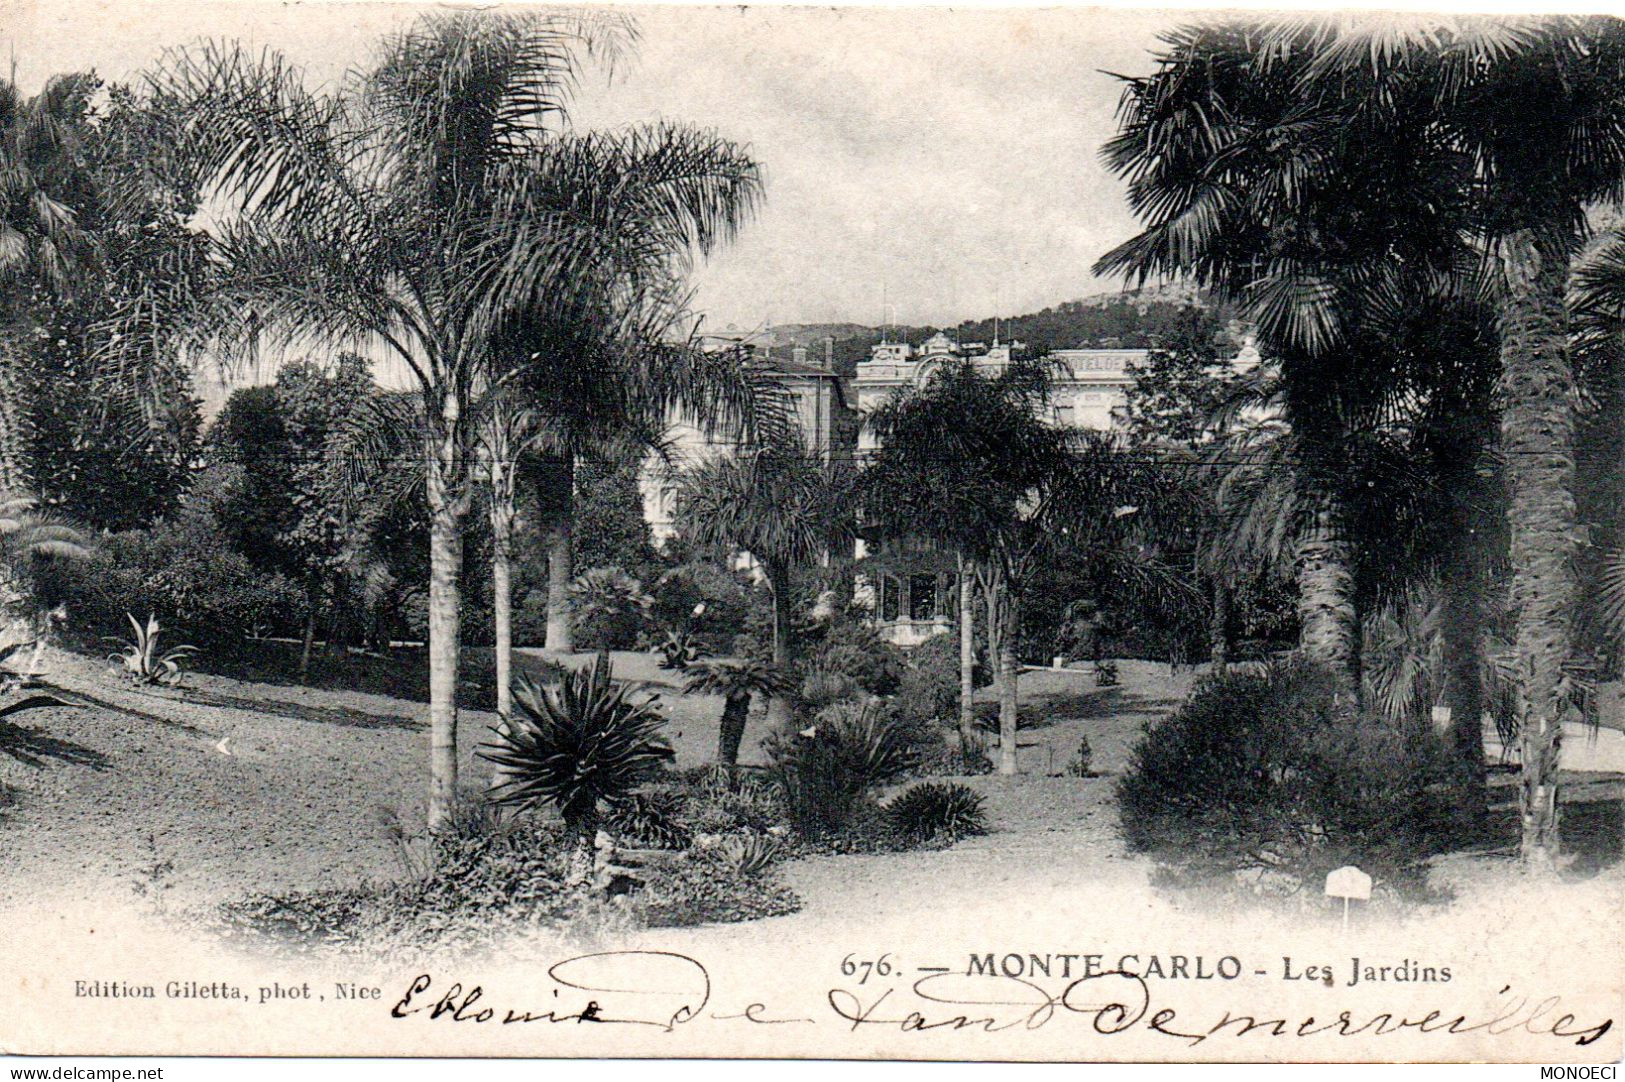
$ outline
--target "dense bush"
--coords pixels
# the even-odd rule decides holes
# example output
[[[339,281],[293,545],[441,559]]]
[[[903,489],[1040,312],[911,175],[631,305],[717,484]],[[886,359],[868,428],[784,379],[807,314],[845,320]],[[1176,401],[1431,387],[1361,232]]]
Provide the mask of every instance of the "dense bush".
[[[815,666],[805,667],[798,692],[799,705],[803,710],[814,713],[839,703],[864,699],[867,695],[862,687],[854,677],[845,672],[828,670]]]
[[[744,632],[750,607],[754,603],[750,584],[741,581],[741,575],[706,562],[684,562],[660,573],[650,591],[653,598],[650,614],[654,627],[664,630],[680,631],[695,639],[709,655],[732,652],[735,638]],[[765,596],[755,599],[765,602]]]
[[[459,829],[437,836],[425,872],[410,866],[401,881],[364,883],[356,886],[253,896],[224,904],[220,913],[231,930],[283,941],[290,946],[383,944],[393,947],[424,947],[453,941],[463,943],[512,934],[525,927],[560,927],[583,899],[564,888],[567,845],[560,825],[524,818],[506,829],[484,828],[470,820]]]
[[[960,691],[959,643],[957,634],[944,634],[934,636],[908,651],[904,669],[895,694],[900,716],[911,722],[927,721],[950,722],[957,716]]]
[[[800,901],[793,891],[769,877],[755,860],[741,861],[738,849],[691,850],[677,860],[658,869],[635,897],[635,909],[648,927],[687,927],[707,923],[738,922],[791,913],[800,908]]]
[[[566,887],[569,841],[562,825],[526,816],[499,826],[491,817],[473,813],[455,816],[453,829],[434,837],[432,857],[419,867],[409,858],[401,881],[364,883],[359,886],[252,896],[225,904],[219,912],[230,934],[271,938],[298,949],[325,946],[395,949],[443,945],[496,946],[523,930],[562,935],[581,929],[693,926],[702,923],[749,920],[796,911],[800,899],[769,875],[771,860],[742,862],[734,849],[691,850],[666,862],[638,869],[641,881],[624,899],[606,899],[601,892],[583,892]]]
[[[577,650],[634,650],[648,622],[648,613],[652,600],[645,591],[644,584],[618,567],[594,567],[579,574],[569,587],[574,615],[574,643]]]
[[[681,795],[668,789],[652,789],[634,794],[612,806],[605,818],[603,827],[624,844],[681,850],[692,842],[692,833],[682,821],[685,803]]]
[[[1378,717],[1363,715],[1335,699],[1331,675],[1300,660],[1205,680],[1178,711],[1147,731],[1132,752],[1130,766],[1117,787],[1123,833],[1133,849],[1154,853],[1179,868],[1201,874],[1263,873],[1289,890],[1332,868],[1352,862],[1399,886],[1413,881],[1419,860],[1431,853],[1448,828],[1454,775],[1451,758],[1429,728],[1403,728]]]
[[[894,833],[911,843],[922,844],[941,839],[949,841],[986,833],[987,827],[983,796],[962,784],[941,782],[924,782],[912,786],[894,798],[886,807],[886,816]]]
[[[776,783],[763,771],[742,768],[732,774],[725,768],[716,765],[669,772],[663,780],[641,790],[639,795],[645,799],[644,814],[657,805],[664,820],[664,830],[694,837],[702,835],[763,834],[785,825],[786,817],[782,795]],[[636,845],[646,827],[632,827],[628,820],[620,819],[631,828],[625,836],[628,842]]]
[[[187,513],[178,520],[107,536],[89,561],[56,561],[43,569],[42,590],[52,603],[66,603],[74,628],[91,637],[127,633],[126,613],[155,614],[162,625],[203,644],[237,643],[253,633],[296,635],[303,621],[306,603],[303,591],[285,576],[256,569],[245,556],[233,550],[209,517]]]
[[[906,775],[919,761],[908,733],[878,700],[861,704],[841,703],[821,711],[811,727],[770,734],[762,745],[769,758],[771,774],[782,789],[791,824],[804,834],[816,835],[841,829],[851,818],[858,804],[872,789]]]
[[[995,765],[988,751],[989,742],[980,735],[974,736],[968,745],[961,746],[957,737],[938,728],[935,742],[922,745],[914,774],[921,777],[941,777],[978,776],[993,773]]]
[[[822,635],[807,652],[805,670],[844,678],[871,695],[890,695],[897,691],[905,670],[905,655],[901,649],[883,638],[871,622],[862,616],[847,614],[832,620],[823,630]]]

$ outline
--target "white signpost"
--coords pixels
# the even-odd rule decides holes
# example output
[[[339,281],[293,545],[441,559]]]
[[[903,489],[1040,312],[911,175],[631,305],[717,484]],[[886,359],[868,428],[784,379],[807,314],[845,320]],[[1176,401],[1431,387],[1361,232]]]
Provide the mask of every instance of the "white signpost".
[[[1343,930],[1347,932],[1349,919],[1349,905],[1351,898],[1367,902],[1371,896],[1372,878],[1357,867],[1351,865],[1338,868],[1328,873],[1325,884],[1324,893],[1328,896],[1343,899]]]

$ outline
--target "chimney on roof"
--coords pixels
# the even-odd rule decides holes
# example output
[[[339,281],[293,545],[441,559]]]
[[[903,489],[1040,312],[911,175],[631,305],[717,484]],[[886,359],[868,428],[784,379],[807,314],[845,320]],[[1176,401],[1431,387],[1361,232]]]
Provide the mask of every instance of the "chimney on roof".
[[[807,361],[807,348],[798,345],[793,348],[792,353],[792,360],[797,365],[805,365]]]
[[[833,371],[834,366],[833,361],[833,345],[834,341],[833,336],[825,336],[824,341],[824,350],[825,366]]]

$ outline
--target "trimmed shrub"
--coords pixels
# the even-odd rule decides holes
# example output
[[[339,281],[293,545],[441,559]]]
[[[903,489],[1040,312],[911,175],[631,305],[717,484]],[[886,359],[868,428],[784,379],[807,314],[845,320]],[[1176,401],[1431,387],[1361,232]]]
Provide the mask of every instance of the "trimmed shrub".
[[[912,786],[894,798],[886,807],[886,816],[892,831],[909,844],[922,844],[941,839],[950,841],[987,832],[984,797],[961,783],[924,782]]]
[[[1178,711],[1147,731],[1132,752],[1130,766],[1117,788],[1123,834],[1132,848],[1155,854],[1176,867],[1198,874],[1271,873],[1272,879],[1299,886],[1341,864],[1354,863],[1400,886],[1419,880],[1419,862],[1434,851],[1449,827],[1454,765],[1438,738],[1426,727],[1402,727],[1379,717],[1360,714],[1336,700],[1334,679],[1324,670],[1296,660],[1205,680]]]

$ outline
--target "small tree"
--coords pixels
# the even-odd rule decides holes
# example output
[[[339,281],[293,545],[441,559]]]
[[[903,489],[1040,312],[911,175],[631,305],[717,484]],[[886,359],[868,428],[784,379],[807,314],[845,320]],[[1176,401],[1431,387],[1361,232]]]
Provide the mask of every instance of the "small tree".
[[[776,669],[785,670],[793,654],[791,608],[792,575],[815,566],[852,537],[849,500],[853,479],[847,467],[802,447],[797,438],[784,435],[762,446],[701,463],[679,472],[678,530],[690,542],[712,550],[725,562],[744,552],[760,567],[771,593],[773,616],[771,660]],[[781,693],[768,699],[769,721],[778,726],[789,720],[789,704]]]
[[[482,755],[497,766],[502,781],[491,790],[492,803],[525,811],[549,802],[557,806],[573,837],[567,882],[573,886],[587,882],[594,868],[595,841],[602,806],[624,800],[639,786],[652,779],[674,754],[661,732],[664,722],[655,697],[644,695],[636,685],[615,685],[607,652],[599,654],[593,665],[566,674],[555,684],[541,688],[522,679],[513,696],[519,710],[503,729],[492,729],[496,739],[482,748]]]
[[[732,770],[737,764],[753,696],[768,699],[787,694],[791,683],[781,671],[758,660],[727,661],[706,659],[688,663],[685,690],[691,693],[720,695],[724,697],[724,707],[720,722],[716,758],[719,763]]]

